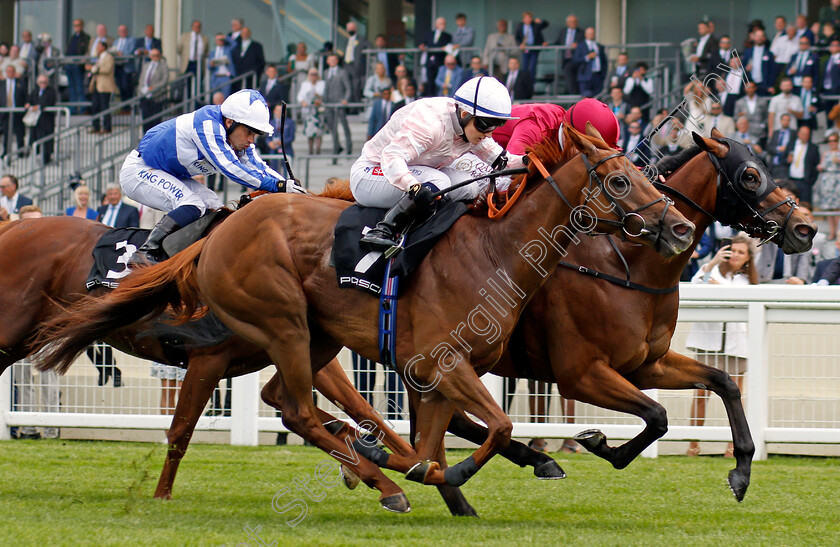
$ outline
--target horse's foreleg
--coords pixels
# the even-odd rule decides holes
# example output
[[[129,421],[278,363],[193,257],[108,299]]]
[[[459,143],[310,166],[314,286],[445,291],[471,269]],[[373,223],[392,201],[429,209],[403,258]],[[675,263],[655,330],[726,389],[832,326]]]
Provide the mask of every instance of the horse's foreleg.
[[[548,455],[537,451],[518,441],[511,440],[510,445],[498,453],[502,456],[521,467],[530,466],[534,467],[534,475],[540,479],[561,479],[567,476],[555,460]],[[454,435],[478,445],[480,445],[486,441],[488,432],[487,428],[474,422],[462,411],[457,408],[448,426],[448,431]]]
[[[179,395],[171,425],[167,433],[168,448],[166,458],[154,496],[159,499],[170,499],[173,485],[179,464],[188,447],[192,434],[206,404],[223,375],[228,365],[227,355],[207,355],[191,358]]]
[[[755,449],[743,407],[740,398],[741,394],[736,383],[726,372],[703,364],[691,358],[670,350],[658,362],[659,366],[647,366],[640,369],[631,376],[631,380],[641,389],[659,388],[664,389],[708,389],[720,396],[724,404],[731,428],[736,462],[736,468],[730,471],[728,479],[730,488],[738,501],[743,499],[750,482],[751,462]]]
[[[607,460],[617,469],[622,469],[635,459],[644,449],[667,432],[667,416],[664,407],[644,394],[635,386],[613,369],[604,360],[596,360],[588,366],[576,382],[565,382],[557,379],[563,396],[604,408],[634,415],[644,419],[646,426],[636,437],[617,447],[608,446],[606,436],[599,430],[585,430],[573,438],[592,453]]]

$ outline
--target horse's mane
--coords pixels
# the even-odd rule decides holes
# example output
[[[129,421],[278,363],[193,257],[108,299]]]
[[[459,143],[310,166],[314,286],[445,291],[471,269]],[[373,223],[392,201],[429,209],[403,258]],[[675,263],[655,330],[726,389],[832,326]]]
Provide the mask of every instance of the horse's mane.
[[[355,199],[350,188],[349,179],[330,178],[321,192],[315,195],[320,197],[324,197],[336,199],[353,202]]]
[[[673,155],[664,157],[655,164],[656,172],[667,177],[703,151],[698,145],[692,145],[691,147],[684,149]]]

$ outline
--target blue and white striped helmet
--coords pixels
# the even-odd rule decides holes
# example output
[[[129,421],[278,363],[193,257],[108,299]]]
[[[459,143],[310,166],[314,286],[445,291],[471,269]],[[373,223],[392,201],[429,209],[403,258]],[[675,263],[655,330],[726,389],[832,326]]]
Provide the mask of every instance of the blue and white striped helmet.
[[[221,105],[221,112],[224,117],[269,136],[273,135],[274,129],[270,122],[268,106],[264,98],[258,91],[251,89],[243,89],[229,96]]]

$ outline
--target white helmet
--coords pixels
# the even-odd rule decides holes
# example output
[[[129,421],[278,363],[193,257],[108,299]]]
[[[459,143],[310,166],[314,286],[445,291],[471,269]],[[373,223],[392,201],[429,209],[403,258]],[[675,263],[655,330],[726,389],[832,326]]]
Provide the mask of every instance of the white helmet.
[[[224,117],[246,126],[258,132],[270,136],[274,133],[274,129],[270,122],[269,110],[266,101],[258,91],[251,89],[243,89],[229,96],[221,105],[221,113]]]
[[[512,119],[511,112],[512,105],[508,89],[494,77],[486,76],[479,76],[471,79],[461,85],[455,93],[454,98],[463,110],[476,117],[504,119]]]

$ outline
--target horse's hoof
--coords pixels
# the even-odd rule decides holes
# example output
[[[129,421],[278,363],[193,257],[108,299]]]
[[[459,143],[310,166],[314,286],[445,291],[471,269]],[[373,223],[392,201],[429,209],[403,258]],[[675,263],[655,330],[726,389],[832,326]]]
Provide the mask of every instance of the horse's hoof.
[[[594,429],[591,429],[580,432],[572,438],[589,451],[592,452],[599,446],[606,443],[606,437],[600,430]]]
[[[358,485],[361,479],[350,469],[342,464],[340,467],[343,479],[344,485],[350,490],[354,490]]]
[[[565,473],[556,461],[550,460],[534,468],[534,475],[539,479],[544,480],[563,479],[567,477]]]
[[[425,483],[426,478],[437,469],[439,469],[437,462],[428,461],[419,462],[412,467],[406,474],[406,479],[416,482]]]
[[[380,499],[381,506],[386,510],[397,513],[407,513],[411,511],[411,506],[405,494],[403,493],[400,493]]]
[[[749,483],[749,476],[745,476],[736,469],[734,469],[729,472],[727,483],[730,489],[738,502],[740,502],[744,499]]]

